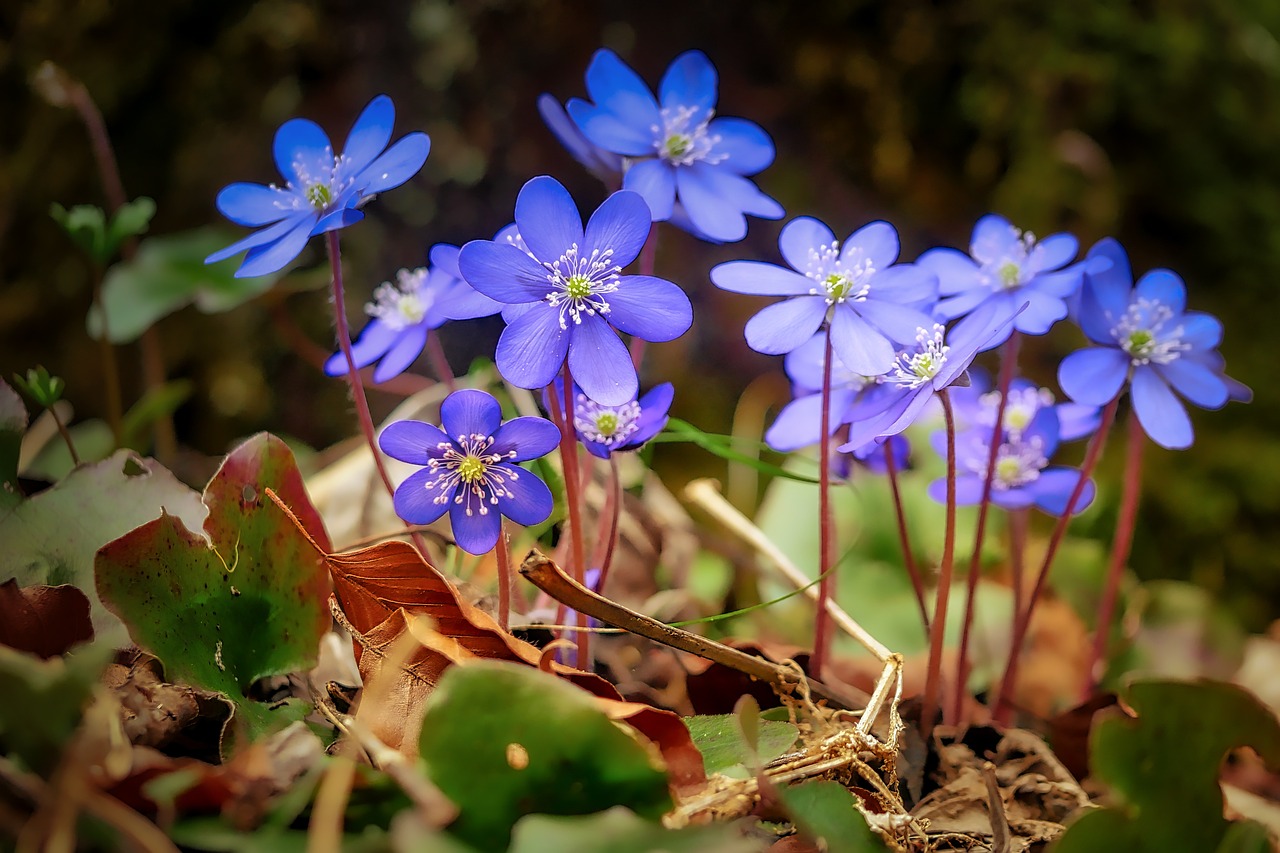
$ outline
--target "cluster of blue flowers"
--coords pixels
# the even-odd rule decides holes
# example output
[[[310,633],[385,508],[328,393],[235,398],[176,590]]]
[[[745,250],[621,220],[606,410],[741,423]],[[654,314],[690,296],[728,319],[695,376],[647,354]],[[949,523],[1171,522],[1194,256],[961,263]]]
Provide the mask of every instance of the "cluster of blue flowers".
[[[797,217],[782,229],[778,247],[786,266],[745,259],[721,264],[710,271],[713,284],[731,292],[785,298],[760,310],[745,326],[746,342],[761,353],[784,354],[796,396],[767,432],[769,445],[788,452],[819,441],[823,393],[839,449],[873,465],[907,464],[904,433],[939,392],[964,384],[975,355],[1002,344],[1015,332],[1039,336],[1070,315],[1093,344],[1062,362],[1058,383],[1075,403],[1054,405],[1050,392],[1021,379],[1011,385],[1000,430],[993,420],[1000,394],[979,383],[954,392],[961,431],[956,442],[959,502],[977,502],[990,480],[991,499],[1000,506],[1063,513],[1081,475],[1049,462],[1060,442],[1085,436],[1097,426],[1097,411],[1129,387],[1135,411],[1149,437],[1167,448],[1187,447],[1193,435],[1181,398],[1206,409],[1249,394],[1224,374],[1220,324],[1208,314],[1186,311],[1183,282],[1168,270],[1151,271],[1134,285],[1123,249],[1106,239],[1077,261],[1078,241],[1065,233],[1039,239],[990,214],[974,228],[969,251],[933,248],[913,263],[901,263],[898,233],[885,221],[863,225],[841,242],[827,225],[811,217]],[[716,115],[717,73],[703,52],[690,51],[674,59],[655,92],[612,51],[599,50],[585,73],[588,100],[542,97],[537,107],[551,130],[581,164],[616,190],[585,221],[565,187],[549,175],[530,179],[516,198],[513,223],[488,240],[432,248],[429,267],[401,273],[374,291],[367,324],[352,348],[357,368],[377,363],[372,378],[381,383],[405,370],[421,353],[431,332],[446,322],[501,313],[507,324],[497,345],[496,366],[509,383],[564,398],[562,381],[571,376],[572,426],[588,450],[598,457],[640,446],[664,427],[674,391],[668,383],[642,394],[632,354],[619,334],[650,342],[672,341],[691,328],[692,303],[679,286],[654,274],[626,274],[661,221],[714,243],[743,239],[749,216],[777,219],[785,212],[750,179],[775,159],[773,140],[753,121]],[[297,257],[310,237],[354,224],[373,195],[404,183],[422,167],[430,146],[425,133],[410,133],[389,147],[395,112],[389,99],[380,95],[359,115],[339,156],[320,127],[303,119],[288,120],[276,134],[274,152],[285,186],[235,183],[218,194],[217,206],[232,222],[261,229],[208,258],[209,262],[247,252],[237,276],[276,272]],[[381,433],[383,451],[422,468],[396,490],[396,510],[411,523],[428,523],[449,511],[457,543],[474,554],[493,547],[503,514],[524,525],[543,521],[552,509],[546,485],[517,465],[553,449],[559,432],[548,420],[522,417],[502,425],[497,401],[480,390],[453,393],[442,406],[442,425],[396,422]],[[333,376],[346,372],[346,359],[337,353],[325,367]]]

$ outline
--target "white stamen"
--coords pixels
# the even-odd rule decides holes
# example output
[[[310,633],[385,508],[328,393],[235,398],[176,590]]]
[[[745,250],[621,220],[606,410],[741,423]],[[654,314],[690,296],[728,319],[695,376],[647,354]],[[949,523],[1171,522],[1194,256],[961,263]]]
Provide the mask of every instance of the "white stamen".
[[[1044,453],[1044,441],[1038,436],[1032,436],[1026,441],[1018,440],[1002,443],[998,449],[994,472],[991,482],[994,490],[1003,491],[1028,485],[1039,479],[1041,472],[1049,463]],[[982,478],[986,477],[987,449],[969,459],[968,470]]]
[[[487,515],[491,507],[498,505],[500,498],[511,498],[515,496],[507,485],[519,479],[516,471],[496,467],[499,462],[517,456],[514,449],[504,454],[488,453],[494,442],[493,436],[471,434],[458,436],[454,442],[442,442],[436,445],[442,456],[428,460],[427,468],[436,475],[423,485],[427,490],[438,492],[432,500],[437,504],[453,503],[464,506],[465,515]]]
[[[583,315],[607,315],[610,309],[604,295],[618,290],[621,267],[612,263],[613,249],[593,249],[589,257],[581,257],[576,242],[556,261],[542,264],[548,271],[547,279],[553,288],[544,297],[552,307],[560,308],[559,321],[561,329],[568,329],[567,316],[575,324],[581,324]]]
[[[950,347],[944,343],[944,327],[939,324],[934,324],[932,331],[919,327],[916,339],[920,351],[913,353],[900,352],[891,370],[885,377],[884,381],[915,389],[932,380],[941,370],[946,363]]]
[[[428,269],[419,268],[411,271],[403,268],[397,273],[397,283],[383,282],[374,292],[374,301],[366,304],[365,311],[369,316],[379,319],[389,328],[398,331],[422,322],[434,301],[434,296],[427,291]]]
[[[1181,324],[1165,329],[1175,315],[1171,308],[1157,301],[1138,297],[1128,308],[1125,314],[1110,331],[1121,348],[1130,356],[1132,365],[1168,364],[1190,349],[1191,345],[1181,341],[1185,330]]]
[[[1009,433],[1011,438],[1016,440],[1031,423],[1040,410],[1053,405],[1055,397],[1048,388],[1028,387],[1020,389],[1011,389],[1009,399],[1005,407],[1003,429]],[[980,407],[976,420],[977,424],[989,428],[994,426],[995,414],[999,406],[1001,395],[997,389],[982,395],[979,399]]]
[[[983,283],[993,290],[1000,291],[1013,290],[1024,285],[1035,276],[1026,269],[1027,262],[1036,245],[1036,239],[1033,233],[1010,226],[1009,230],[1014,238],[1014,242],[998,255],[981,260],[981,272]],[[974,247],[975,258],[982,251],[982,247]]]
[[[638,401],[631,401],[620,406],[607,406],[599,404],[582,394],[576,396],[574,408],[574,427],[584,439],[611,447],[626,445],[628,439],[640,429],[639,420],[642,411]]]
[[[861,257],[863,251],[859,248],[850,253],[850,257],[842,261],[840,257],[840,245],[839,240],[808,250],[808,260],[803,274],[818,283],[817,287],[810,288],[809,294],[823,296],[829,306],[847,301],[859,302],[865,300],[871,291],[870,281],[876,270],[870,259]]]
[[[714,165],[726,159],[729,155],[723,152],[715,153],[714,148],[721,140],[722,136],[708,132],[708,125],[715,111],[696,107],[681,106],[673,108],[663,108],[660,113],[662,125],[651,125],[650,130],[655,135],[654,148],[658,157],[676,166],[689,166],[696,162],[704,162]]]

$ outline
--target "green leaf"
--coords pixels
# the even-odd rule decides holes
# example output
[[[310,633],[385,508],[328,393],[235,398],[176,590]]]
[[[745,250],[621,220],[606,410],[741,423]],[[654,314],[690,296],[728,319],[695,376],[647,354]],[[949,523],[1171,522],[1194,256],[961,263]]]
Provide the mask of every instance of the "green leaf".
[[[155,202],[149,197],[140,197],[134,200],[127,202],[115,211],[106,232],[107,245],[112,256],[119,247],[126,239],[140,235],[146,232],[156,210]]]
[[[651,443],[676,442],[690,442],[721,458],[743,464],[774,477],[814,484],[820,482],[816,477],[800,474],[792,470],[768,463],[733,448],[732,444],[742,440],[731,436],[706,433],[689,423],[676,418],[671,418],[663,432],[651,439]],[[768,449],[766,445],[756,442],[757,449]]]
[[[684,718],[695,745],[703,755],[706,773],[723,773],[729,769],[746,767],[753,762],[751,750],[743,738],[734,714],[693,716]],[[798,730],[792,723],[759,719],[757,737],[758,760],[765,764],[786,753],[798,738]]]
[[[814,840],[824,842],[827,853],[872,853],[886,850],[883,842],[870,827],[856,806],[853,794],[837,782],[823,781],[782,789],[779,793],[797,828]]]
[[[28,421],[28,413],[19,395],[0,378],[0,514],[21,502],[23,497],[18,480],[18,465],[22,441]]]
[[[162,509],[197,528],[207,513],[197,494],[153,460],[144,459],[124,449],[102,462],[85,465],[71,472],[56,485],[7,511],[0,510],[0,581],[16,577],[20,586],[73,584],[90,598],[95,636],[107,644],[127,644],[127,635],[120,621],[103,606],[93,583],[94,553],[105,544],[159,515]]]
[[[61,398],[66,386],[62,378],[51,375],[42,365],[28,370],[25,377],[15,374],[13,378],[18,390],[38,405],[45,408],[51,407]]]
[[[1109,786],[1114,807],[1088,812],[1070,825],[1055,848],[1055,853],[1080,853],[1097,850],[1124,850],[1136,853],[1177,850],[1211,851],[1247,841],[1251,833],[1236,829],[1223,817],[1223,797],[1219,782],[1219,767],[1229,749],[1251,745],[1271,768],[1280,766],[1280,725],[1273,714],[1250,693],[1234,685],[1206,681],[1190,682],[1146,681],[1131,684],[1125,698],[1137,718],[1114,716],[1097,722],[1089,744],[1093,777]]]
[[[57,764],[65,744],[76,729],[98,683],[99,676],[111,660],[114,650],[105,644],[95,642],[65,657],[43,660],[0,644],[0,695],[5,698],[0,704],[0,741],[9,753],[19,758],[32,770],[47,775]]]
[[[103,266],[110,260],[105,250],[107,244],[106,229],[106,217],[102,208],[94,205],[78,205],[68,209],[59,204],[55,203],[50,206],[50,215],[64,230],[76,245],[84,251],[96,262]]]
[[[569,683],[531,668],[493,660],[448,668],[428,702],[419,749],[429,777],[461,810],[450,831],[467,843],[485,850],[505,850],[513,824],[525,814],[589,814],[617,805],[625,805],[647,818],[657,820],[671,805],[665,771],[654,763],[650,750],[619,728],[597,706],[592,696]]]
[[[601,813],[582,817],[556,817],[533,815],[523,818],[516,824],[509,853],[544,853],[548,851],[572,851],[576,853],[652,853],[657,850],[666,853],[751,853],[760,849],[760,843],[745,837],[731,825],[717,824],[669,830],[644,819],[622,807],[615,807]]]
[[[206,488],[202,502],[209,508],[203,534],[191,532],[178,517],[166,513],[100,548],[96,562],[97,589],[104,603],[125,622],[133,641],[162,660],[168,679],[224,694],[235,705],[234,734],[252,739],[283,727],[305,713],[301,705],[278,713],[248,697],[249,687],[261,678],[309,669],[315,666],[320,638],[329,629],[328,574],[310,542],[264,492],[270,486],[327,548],[323,528],[308,500],[291,453],[282,441],[264,433],[253,437],[229,454]]]
[[[216,229],[201,229],[167,236],[149,238],[141,242],[134,259],[111,266],[104,280],[102,299],[107,318],[110,340],[115,343],[130,343],[161,318],[193,303],[204,313],[218,313],[230,310],[268,290],[281,274],[250,278],[234,278],[239,263],[234,259],[206,265],[203,258],[234,240],[233,236]],[[96,306],[90,312],[87,323],[88,333],[96,339],[101,335],[101,319]]]

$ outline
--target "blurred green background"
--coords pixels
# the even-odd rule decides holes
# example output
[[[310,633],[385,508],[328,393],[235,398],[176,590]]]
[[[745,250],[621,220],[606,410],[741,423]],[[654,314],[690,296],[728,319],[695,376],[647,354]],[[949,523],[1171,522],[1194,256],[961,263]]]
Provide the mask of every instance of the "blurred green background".
[[[584,207],[597,205],[604,190],[562,151],[537,117],[536,95],[583,96],[582,74],[595,48],[611,46],[652,83],[683,49],[702,48],[720,69],[722,114],[749,116],[775,136],[779,159],[758,181],[793,214],[816,214],[842,235],[872,218],[889,218],[902,232],[906,259],[935,244],[965,246],[974,219],[993,210],[1040,235],[1068,229],[1086,246],[1108,234],[1123,241],[1138,271],[1167,265],[1187,278],[1192,306],[1223,316],[1229,370],[1258,394],[1253,405],[1194,415],[1198,443],[1186,453],[1150,449],[1134,565],[1142,576],[1190,579],[1209,589],[1259,631],[1280,613],[1280,399],[1268,386],[1275,345],[1263,326],[1280,271],[1280,6],[1269,0],[1045,3],[974,0],[970,2],[532,2],[392,0],[388,2],[27,0],[0,11],[0,376],[41,363],[66,379],[80,419],[104,414],[98,346],[85,335],[91,268],[47,215],[50,204],[104,203],[83,128],[72,111],[49,106],[32,91],[30,77],[48,59],[85,83],[106,117],[128,193],[159,203],[151,234],[172,233],[218,221],[213,196],[230,180],[275,180],[269,145],[276,126],[294,114],[314,118],[339,141],[370,96],[386,91],[398,108],[396,135],[422,128],[433,138],[432,153],[421,176],[369,206],[369,220],[343,234],[352,317],[377,283],[423,261],[430,244],[487,237],[509,220],[516,191],[530,176],[549,172],[566,183]],[[210,461],[240,436],[268,428],[321,448],[355,432],[342,383],[324,378],[287,344],[273,310],[323,348],[332,342],[323,290],[262,298],[227,314],[203,315],[189,308],[161,322],[157,335],[167,375],[192,379],[195,391],[175,416],[181,444]],[[674,412],[711,432],[726,432],[739,394],[754,377],[782,366],[745,348],[740,327],[758,303],[713,291],[706,273],[718,261],[742,257],[775,259],[779,223],[755,221],[744,243],[713,248],[666,230],[659,250],[658,271],[689,289],[698,315],[694,330],[677,344],[654,347],[651,375],[672,374],[683,387]],[[441,335],[457,370],[492,346],[496,322],[447,326]],[[1028,374],[1051,383],[1057,359],[1084,341],[1065,328],[1024,348]],[[138,344],[120,350],[127,403],[143,390]],[[322,282],[320,246],[313,240],[294,283]],[[1112,487],[1093,527],[1106,538],[1117,498]],[[1103,480],[1116,481],[1120,440],[1104,460]],[[690,455],[674,477],[719,465]],[[397,397],[373,393],[375,416],[388,412]]]

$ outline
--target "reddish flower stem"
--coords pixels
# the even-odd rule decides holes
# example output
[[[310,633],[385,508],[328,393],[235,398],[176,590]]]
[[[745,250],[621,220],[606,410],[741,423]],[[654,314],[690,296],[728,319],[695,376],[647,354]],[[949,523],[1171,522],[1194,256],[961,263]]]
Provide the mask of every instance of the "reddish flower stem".
[[[596,550],[592,554],[592,565],[600,569],[594,591],[602,593],[610,568],[617,543],[621,509],[623,499],[620,476],[616,455],[611,454],[608,459],[609,471],[608,484],[602,518],[607,520],[608,526],[603,535],[598,541]]]
[[[819,680],[823,680],[825,667],[829,657],[833,630],[833,623],[826,604],[835,596],[836,578],[834,568],[834,535],[831,504],[830,472],[831,456],[830,402],[833,352],[829,323],[824,333],[823,374],[821,392],[819,463],[819,563],[820,578],[815,621],[814,644],[810,667],[811,674]]]
[[[1023,608],[1016,612],[1008,659],[1003,676],[990,705],[995,723],[1006,725],[1011,721],[1013,708],[1012,696],[1017,677],[1021,650],[1035,609],[1071,517],[1084,491],[1085,485],[1095,468],[1106,442],[1106,437],[1114,421],[1118,404],[1118,397],[1105,406],[1099,427],[1089,443],[1079,479],[1068,500],[1064,511],[1055,524],[1039,573]]]
[[[450,393],[457,390],[455,377],[449,364],[444,350],[437,334],[429,332],[426,341],[426,350],[429,362],[438,380],[444,384]]]
[[[495,548],[495,554],[497,565],[498,621],[503,630],[509,629],[513,575],[511,564],[509,548],[509,535],[506,529],[505,521],[503,521]]]
[[[1015,330],[1002,348],[998,390],[999,396],[987,461],[982,495],[977,514],[973,548],[966,580],[966,598],[957,663],[957,675],[951,698],[950,719],[960,721],[970,670],[969,647],[975,612],[977,586],[981,571],[981,558],[986,532],[986,524],[990,508],[992,487],[999,450],[1003,437],[1003,422],[1017,358],[1020,341],[1020,334]]]
[[[1009,555],[1013,611],[1016,615],[1023,603],[1025,576],[1025,553],[1029,521],[1029,510],[1025,508],[1009,511]]]
[[[921,735],[928,742],[939,704],[940,683],[947,608],[953,576],[956,505],[956,480],[955,423],[953,409],[948,390],[944,388],[938,394],[944,412],[947,456],[944,546],[930,634],[930,649],[921,712]]]
[[[573,423],[573,379],[566,359],[562,373],[563,391],[558,400],[553,383],[549,391],[552,418],[561,428],[560,450],[564,477],[569,526],[571,564],[569,574],[579,584],[585,585],[585,554],[582,525],[581,486],[577,448],[577,438]],[[591,665],[590,646],[590,634],[585,630],[578,630],[576,638],[576,666],[580,669],[589,669]],[[588,616],[583,612],[577,612],[577,628],[584,629],[588,627]]]
[[[898,534],[905,567],[911,581],[917,600],[921,615],[923,628],[927,637],[929,632],[930,620],[927,607],[924,580],[916,563],[909,536],[904,506],[897,474],[897,470],[890,441],[886,441],[881,447],[885,456],[886,472],[889,483],[896,516]]]
[[[1135,414],[1130,410],[1128,417],[1126,460],[1121,501],[1102,598],[1099,607],[1092,650],[1082,689],[1082,701],[1088,700],[1098,683],[1098,669],[1105,656],[1110,634],[1110,628],[1116,605],[1124,569],[1130,555],[1141,489],[1145,434]]]

